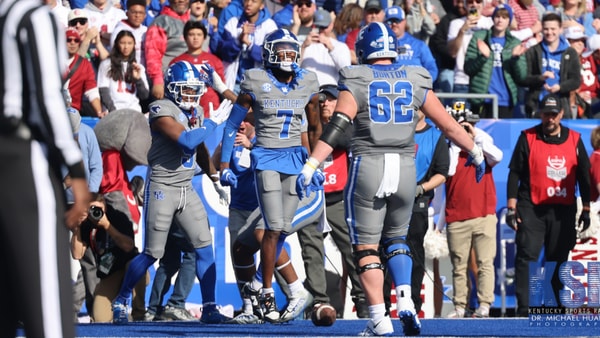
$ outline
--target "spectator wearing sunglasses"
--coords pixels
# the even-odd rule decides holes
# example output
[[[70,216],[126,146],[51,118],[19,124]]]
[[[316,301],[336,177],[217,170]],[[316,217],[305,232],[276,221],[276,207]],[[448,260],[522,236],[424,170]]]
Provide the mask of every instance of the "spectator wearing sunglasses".
[[[192,20],[199,21],[206,20],[208,16],[208,10],[206,2],[206,0],[190,0],[190,19]],[[208,26],[207,21],[204,22],[205,26]]]
[[[83,57],[78,53],[82,41],[78,31],[73,28],[66,29],[66,40],[68,56],[68,68],[65,80],[64,89],[68,91],[71,101],[71,106],[85,116],[87,112],[93,112],[87,116],[102,117],[104,115],[101,104],[99,92],[96,81],[96,76],[90,61]],[[84,104],[89,107],[84,108]]]
[[[90,27],[89,24],[88,16],[85,10],[81,9],[73,9],[68,16],[68,27],[76,30],[79,34],[81,42],[77,53],[90,61],[94,67],[94,72],[96,72],[100,61],[101,61],[109,57],[109,53],[105,47],[100,38],[98,29],[94,27]]]
[[[314,0],[296,0],[295,3],[292,14],[292,24],[287,27],[283,27],[290,30],[294,34],[295,34],[300,44],[302,44],[309,34],[315,27],[314,22],[314,16],[317,10],[317,6]]]
[[[202,51],[208,51],[210,38],[218,24],[218,19],[214,15],[214,9],[209,10],[206,0],[190,0],[190,21],[197,21],[201,22],[206,29],[204,36],[204,41],[202,47]],[[185,32],[184,37],[185,39]]]

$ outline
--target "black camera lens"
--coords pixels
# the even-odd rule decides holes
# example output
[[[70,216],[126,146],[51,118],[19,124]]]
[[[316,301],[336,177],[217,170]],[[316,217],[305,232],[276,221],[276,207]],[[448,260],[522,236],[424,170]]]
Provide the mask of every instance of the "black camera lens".
[[[97,206],[91,206],[88,211],[88,218],[91,220],[98,221],[102,218],[104,214],[103,210],[99,207]]]

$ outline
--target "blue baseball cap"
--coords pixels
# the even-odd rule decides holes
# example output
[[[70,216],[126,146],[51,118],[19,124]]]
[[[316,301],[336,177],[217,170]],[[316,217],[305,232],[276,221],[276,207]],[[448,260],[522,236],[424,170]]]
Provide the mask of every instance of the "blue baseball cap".
[[[397,6],[388,7],[385,13],[385,20],[396,19],[401,21],[405,19],[405,15],[403,10],[401,7]]]

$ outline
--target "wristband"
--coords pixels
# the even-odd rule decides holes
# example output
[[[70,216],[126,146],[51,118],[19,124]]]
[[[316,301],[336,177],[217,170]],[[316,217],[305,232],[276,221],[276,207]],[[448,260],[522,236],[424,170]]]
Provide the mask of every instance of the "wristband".
[[[484,157],[482,149],[476,144],[475,143],[473,147],[469,152],[469,154],[472,158],[474,163],[478,166],[484,161]]]
[[[317,169],[319,165],[319,161],[315,159],[315,158],[311,156],[307,161],[306,164],[308,166],[314,170],[316,170]]]

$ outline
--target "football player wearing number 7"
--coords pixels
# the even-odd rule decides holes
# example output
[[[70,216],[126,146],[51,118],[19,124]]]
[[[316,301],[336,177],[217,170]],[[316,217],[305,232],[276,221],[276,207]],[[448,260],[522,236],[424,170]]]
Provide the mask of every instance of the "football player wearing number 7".
[[[360,65],[347,67],[341,70],[338,87],[340,91],[334,114],[297,179],[297,187],[299,195],[309,187],[314,188],[313,173],[332,151],[348,126],[353,123],[355,129],[351,149],[353,157],[345,190],[345,212],[353,247],[353,254],[369,307],[370,319],[362,335],[388,335],[393,333],[393,325],[386,311],[383,295],[384,267],[385,263],[396,285],[397,307],[398,315],[402,323],[405,335],[419,335],[421,327],[411,297],[411,277],[412,261],[406,239],[416,189],[415,150],[414,135],[420,109],[435,123],[446,136],[470,155],[470,165],[476,166],[476,179],[480,180],[486,170],[482,151],[465,131],[446,111],[431,89],[432,81],[428,72],[423,67],[402,65],[394,62],[397,55],[395,34],[385,24],[373,22],[361,30],[356,41],[356,51]],[[383,249],[383,259],[378,255],[380,243]]]
[[[296,179],[307,157],[308,137],[301,132],[303,125],[307,123],[307,116],[311,119],[309,126],[320,126],[318,107],[318,81],[315,73],[299,68],[300,46],[296,37],[286,29],[278,29],[266,36],[263,46],[263,68],[257,68],[246,71],[241,82],[241,90],[224,130],[221,158],[221,184],[235,185],[235,179],[229,166],[236,133],[241,123],[251,107],[255,118],[256,142],[251,153],[251,167],[254,171],[259,206],[265,222],[265,230],[261,245],[261,255],[263,287],[260,301],[265,321],[277,322],[281,319],[275,303],[272,281],[276,259],[281,251],[285,238],[282,234],[289,232],[299,202],[295,187]],[[304,288],[300,283],[297,288]]]

